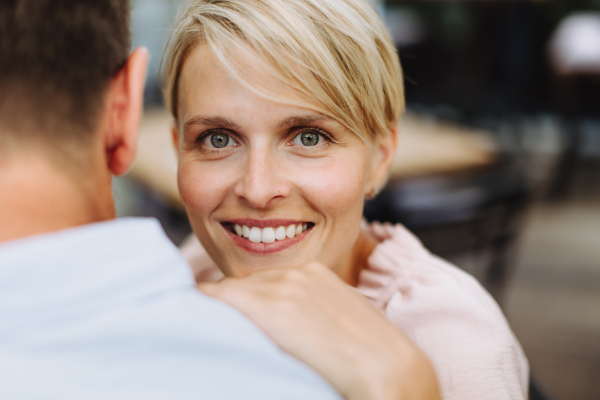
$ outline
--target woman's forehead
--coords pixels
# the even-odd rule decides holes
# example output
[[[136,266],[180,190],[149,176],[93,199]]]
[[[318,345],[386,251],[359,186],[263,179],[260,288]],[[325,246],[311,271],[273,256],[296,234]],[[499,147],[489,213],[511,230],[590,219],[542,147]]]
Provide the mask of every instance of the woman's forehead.
[[[232,74],[217,57],[208,45],[201,45],[192,50],[189,54],[183,67],[179,84],[178,114],[184,124],[191,123],[215,121],[220,117],[222,122],[233,119],[237,115],[242,114],[244,110],[267,110],[279,117],[278,125],[284,125],[294,122],[335,122],[335,120],[317,111],[307,102],[299,98],[293,91],[281,87],[277,94],[279,101],[257,93],[262,89],[266,92],[272,91],[272,77],[266,75],[260,79],[256,79],[251,86]],[[253,67],[250,62],[249,68]]]
[[[251,83],[237,75],[237,72],[226,66],[207,44],[197,46],[190,51],[183,66],[179,83],[179,100],[198,102],[206,102],[205,106],[212,104],[223,98],[230,101],[240,97],[248,98],[253,97],[260,97],[258,92],[274,91],[273,84],[275,77],[267,73],[255,57],[248,55],[238,55],[242,58],[237,61],[243,63],[246,71],[253,70],[251,74],[253,78]],[[281,87],[277,89],[280,96],[292,99],[297,96],[291,91]]]

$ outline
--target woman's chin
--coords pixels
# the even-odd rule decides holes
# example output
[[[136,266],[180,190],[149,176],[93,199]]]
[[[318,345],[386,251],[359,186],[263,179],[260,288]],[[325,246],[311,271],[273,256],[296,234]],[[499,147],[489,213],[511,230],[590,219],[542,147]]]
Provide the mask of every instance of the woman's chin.
[[[281,262],[265,263],[251,263],[253,264],[246,263],[240,264],[236,262],[234,265],[229,266],[229,272],[225,274],[228,277],[243,278],[252,273],[257,271],[290,268],[296,267],[298,265],[284,265],[286,264]]]

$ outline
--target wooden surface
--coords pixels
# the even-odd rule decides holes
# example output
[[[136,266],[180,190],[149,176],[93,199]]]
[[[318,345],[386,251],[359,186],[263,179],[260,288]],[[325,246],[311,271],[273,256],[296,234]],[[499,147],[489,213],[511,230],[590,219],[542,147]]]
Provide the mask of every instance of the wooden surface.
[[[471,129],[426,118],[407,112],[402,118],[399,124],[399,140],[398,149],[390,173],[390,178],[403,178],[426,175],[450,174],[483,167],[491,164],[497,159],[498,147],[490,132]]]
[[[399,124],[399,147],[390,174],[391,179],[428,175],[455,173],[488,165],[496,161],[497,147],[490,133],[439,122],[413,114],[406,113]],[[146,110],[142,120],[138,154],[129,176],[137,180],[158,193],[176,208],[182,208],[176,182],[177,165],[176,156],[171,137],[171,117],[163,108]]]

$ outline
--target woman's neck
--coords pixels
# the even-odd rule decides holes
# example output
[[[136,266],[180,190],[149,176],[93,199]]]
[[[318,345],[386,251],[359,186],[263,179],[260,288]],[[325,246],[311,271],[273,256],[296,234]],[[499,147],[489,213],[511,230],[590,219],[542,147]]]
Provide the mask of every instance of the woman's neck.
[[[340,263],[333,270],[340,278],[353,287],[357,286],[360,273],[367,265],[367,260],[377,245],[377,241],[370,237],[361,229],[359,235],[351,249]]]

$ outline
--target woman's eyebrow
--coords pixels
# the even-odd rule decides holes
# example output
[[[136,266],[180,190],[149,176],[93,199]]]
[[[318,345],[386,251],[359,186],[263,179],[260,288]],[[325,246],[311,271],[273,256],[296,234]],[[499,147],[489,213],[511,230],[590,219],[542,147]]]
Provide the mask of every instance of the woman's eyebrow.
[[[215,116],[211,117],[205,116],[196,116],[191,118],[184,123],[184,131],[188,127],[192,125],[216,126],[236,130],[240,127],[232,121],[226,118]]]
[[[292,126],[301,126],[310,125],[318,122],[327,121],[336,121],[331,118],[327,116],[321,115],[317,115],[313,116],[295,116],[287,118],[281,121],[277,125],[278,129],[284,128]]]

